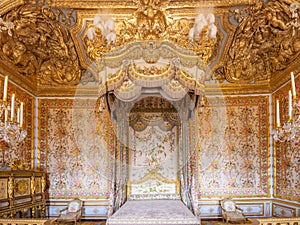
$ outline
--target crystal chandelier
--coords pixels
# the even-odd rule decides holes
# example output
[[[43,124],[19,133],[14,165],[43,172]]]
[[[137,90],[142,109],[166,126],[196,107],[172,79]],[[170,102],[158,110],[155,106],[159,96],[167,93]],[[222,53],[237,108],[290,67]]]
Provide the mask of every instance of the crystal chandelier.
[[[292,90],[289,90],[288,107],[288,119],[281,127],[280,116],[280,108],[279,101],[277,98],[276,103],[276,127],[277,128],[272,131],[273,138],[277,141],[283,142],[292,141],[299,142],[300,140],[300,101],[296,96],[296,90],[294,76],[293,71],[291,74],[291,78]]]
[[[7,97],[8,77],[6,76],[5,75],[4,84],[3,99],[0,100],[0,141],[4,141],[10,146],[14,148],[21,142],[23,141],[27,134],[27,132],[23,127],[23,116],[24,104],[22,101],[19,105],[18,103],[15,99],[15,94],[12,94],[11,101],[9,102],[7,101]]]

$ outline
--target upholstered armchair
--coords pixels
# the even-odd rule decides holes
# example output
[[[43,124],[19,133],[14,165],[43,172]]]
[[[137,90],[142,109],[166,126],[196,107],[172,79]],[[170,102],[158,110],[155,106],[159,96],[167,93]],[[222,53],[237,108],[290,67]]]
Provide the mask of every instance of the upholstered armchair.
[[[72,222],[76,225],[78,220],[80,220],[80,219],[82,215],[82,201],[79,199],[74,199],[69,202],[67,207],[61,210],[60,209],[60,214],[59,216],[56,220],[56,224],[68,223]]]
[[[246,217],[245,217],[242,209],[236,206],[235,202],[233,200],[229,199],[223,199],[222,201],[221,199],[221,204],[223,221],[225,220],[227,224],[229,221],[238,223],[242,222],[246,223]]]

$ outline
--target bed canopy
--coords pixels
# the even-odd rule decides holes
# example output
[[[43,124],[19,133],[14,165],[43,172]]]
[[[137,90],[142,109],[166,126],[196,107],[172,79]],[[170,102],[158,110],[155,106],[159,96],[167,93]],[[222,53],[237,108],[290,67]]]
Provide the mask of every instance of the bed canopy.
[[[216,32],[215,19],[213,13],[199,14],[196,19],[184,18],[171,18],[165,11],[168,1],[161,0],[159,1],[135,1],[138,5],[138,9],[133,13],[131,18],[125,20],[106,18],[99,16],[95,16],[93,22],[87,24],[85,43],[89,59],[96,60],[96,65],[99,76],[99,97],[105,97],[108,108],[111,114],[111,118],[115,122],[120,145],[118,150],[115,154],[115,170],[112,184],[110,215],[118,209],[132,194],[130,190],[138,190],[141,186],[136,187],[131,185],[137,184],[149,177],[157,183],[161,182],[165,185],[174,183],[180,197],[189,209],[193,210],[195,196],[193,192],[196,178],[196,173],[191,174],[189,162],[190,153],[189,142],[189,119],[193,117],[194,111],[204,95],[207,61],[213,55],[217,37]],[[150,149],[140,150],[133,150],[131,133],[144,132],[149,127],[155,127],[164,132],[161,136],[169,132],[167,139],[175,134],[176,144],[164,148],[175,149],[176,163],[174,171],[171,175],[156,167],[148,166],[145,173],[138,179],[132,175],[131,152],[138,152],[141,156]],[[161,132],[157,130],[148,131],[150,136]],[[153,159],[153,151],[151,157],[147,156],[147,160]],[[153,146],[154,150],[163,146]],[[143,199],[146,195],[138,195]],[[172,190],[171,186],[165,189]],[[161,149],[157,155],[161,154]],[[149,145],[156,142],[152,141]]]
[[[130,129],[135,132],[142,131],[150,127],[157,126],[160,130],[172,132],[173,127],[176,127],[177,142],[175,147],[178,154],[175,175],[177,176],[170,179],[176,181],[178,181],[180,189],[179,193],[183,202],[191,209],[198,207],[193,207],[192,180],[188,179],[197,174],[190,174],[189,165],[190,150],[189,149],[189,119],[192,118],[196,108],[204,95],[204,87],[205,65],[201,59],[192,52],[175,45],[168,41],[138,41],[119,48],[115,51],[111,51],[102,56],[99,74],[101,78],[101,82],[99,86],[99,96],[104,96],[111,114],[111,118],[116,122],[117,135],[120,142],[119,161],[116,157],[117,170],[115,174],[115,180],[113,195],[111,199],[111,213],[115,212],[131,195],[128,191],[128,186],[137,181],[136,179],[132,183],[131,172],[130,152],[133,150],[130,134]],[[157,169],[154,168],[143,175],[146,176],[152,175],[157,177],[162,175]],[[170,180],[169,177],[164,177],[165,181]],[[171,194],[167,197],[171,199]],[[158,179],[154,180],[157,184]]]

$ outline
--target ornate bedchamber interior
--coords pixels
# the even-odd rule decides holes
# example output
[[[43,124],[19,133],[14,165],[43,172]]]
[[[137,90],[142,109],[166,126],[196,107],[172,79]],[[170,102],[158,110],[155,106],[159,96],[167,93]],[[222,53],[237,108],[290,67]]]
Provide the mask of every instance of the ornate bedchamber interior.
[[[299,70],[300,34],[298,20],[300,1],[280,0],[181,1],[167,0],[86,0],[82,1],[64,0],[1,0],[0,5],[0,89],[4,91],[1,99],[0,146],[0,217],[57,217],[62,209],[73,199],[80,199],[83,203],[81,219],[106,219],[108,224],[199,224],[202,219],[222,218],[221,200],[231,198],[248,218],[283,217],[300,217],[300,173],[299,162],[300,112],[298,99],[300,83]]]

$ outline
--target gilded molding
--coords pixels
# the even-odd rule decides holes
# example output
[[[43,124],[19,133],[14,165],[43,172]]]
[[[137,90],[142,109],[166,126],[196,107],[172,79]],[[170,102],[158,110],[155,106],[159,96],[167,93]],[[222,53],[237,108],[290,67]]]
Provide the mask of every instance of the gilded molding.
[[[100,5],[98,0],[86,0],[82,1],[66,0],[52,0],[49,4],[53,7],[70,8],[77,7],[75,8],[94,9],[99,9],[124,8],[132,8],[136,7],[132,0],[120,1],[115,0],[111,0],[107,1],[108,0],[101,1],[101,5]],[[199,8],[204,6],[207,7],[207,6],[212,7],[223,7],[237,5],[253,4],[256,0],[231,0],[227,1],[217,0],[212,0],[203,2],[194,0],[190,1],[185,0],[183,1],[178,0],[176,1],[171,0],[170,3],[171,7],[177,8],[184,8],[182,7],[191,8]]]
[[[13,198],[14,192],[13,194],[14,186],[14,179],[11,175],[8,180],[8,196],[11,200]]]
[[[0,15],[1,15],[25,3],[27,1],[25,0],[13,0],[15,1],[7,0],[1,0],[0,3]]]
[[[291,218],[276,218],[272,217],[274,218],[258,218],[259,224],[262,225],[267,225],[271,224],[272,225],[276,225],[281,224],[279,225],[292,224],[298,224],[300,221],[299,217]]]

